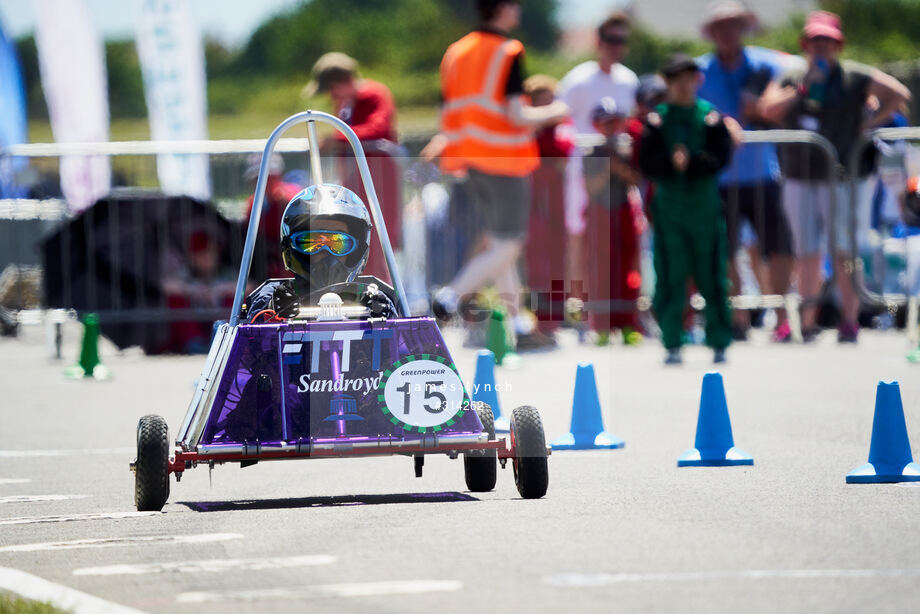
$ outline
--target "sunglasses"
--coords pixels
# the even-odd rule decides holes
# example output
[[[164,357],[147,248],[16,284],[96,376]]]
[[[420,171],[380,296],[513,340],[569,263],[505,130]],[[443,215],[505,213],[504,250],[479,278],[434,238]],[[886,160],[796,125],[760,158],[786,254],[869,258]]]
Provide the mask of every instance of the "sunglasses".
[[[291,237],[292,246],[297,250],[307,255],[313,255],[323,250],[337,256],[344,256],[353,252],[357,246],[357,240],[350,234],[336,231],[316,230],[296,232]]]
[[[599,37],[601,42],[614,46],[622,46],[627,45],[629,41],[628,37],[615,35],[602,35]]]

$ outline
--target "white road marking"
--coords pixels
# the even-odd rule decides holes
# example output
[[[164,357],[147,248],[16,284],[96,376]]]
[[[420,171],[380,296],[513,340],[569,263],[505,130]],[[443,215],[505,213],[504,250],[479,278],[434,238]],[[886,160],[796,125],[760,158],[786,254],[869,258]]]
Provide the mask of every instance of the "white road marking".
[[[14,593],[26,599],[50,603],[57,608],[77,614],[144,614],[138,610],[117,604],[61,585],[55,584],[36,576],[15,569],[0,567],[0,589]]]
[[[178,573],[223,572],[233,570],[258,571],[330,564],[335,562],[335,557],[328,555],[305,555],[301,556],[241,559],[215,559],[192,561],[181,561],[165,563],[137,564],[127,564],[97,567],[79,568],[74,570],[73,574],[79,576],[145,575],[149,574],[174,572]]]
[[[0,485],[21,484],[28,483],[32,480],[28,479],[6,478],[0,478]]]
[[[0,520],[0,526],[7,525],[50,523],[74,521],[104,519],[119,519],[157,515],[163,514],[162,512],[150,511],[138,512],[95,513],[28,517],[9,518]]]
[[[136,448],[106,448],[42,450],[0,450],[0,458],[31,457],[49,457],[70,456],[132,454],[136,453]]]
[[[100,548],[126,546],[141,544],[165,544],[204,543],[224,541],[243,538],[243,535],[235,533],[215,533],[211,534],[183,535],[141,536],[134,537],[114,538],[88,539],[58,542],[49,542],[0,547],[0,552],[20,552],[51,551],[87,548]]]
[[[177,594],[176,601],[180,603],[202,603],[244,600],[250,601],[305,599],[309,598],[328,597],[347,598],[414,594],[455,591],[460,590],[463,586],[462,582],[455,580],[411,580],[407,581],[391,581],[319,585],[307,586],[289,589],[241,590],[205,592],[189,592]]]
[[[543,577],[543,582],[552,586],[581,587],[606,586],[616,584],[650,582],[670,582],[720,580],[728,579],[734,580],[790,579],[906,577],[920,576],[920,569],[801,569],[799,570],[758,570],[694,572],[634,573],[577,573],[557,574]]]
[[[20,495],[14,496],[0,497],[0,504],[7,503],[25,503],[51,501],[57,501],[79,499],[86,498],[90,495]]]

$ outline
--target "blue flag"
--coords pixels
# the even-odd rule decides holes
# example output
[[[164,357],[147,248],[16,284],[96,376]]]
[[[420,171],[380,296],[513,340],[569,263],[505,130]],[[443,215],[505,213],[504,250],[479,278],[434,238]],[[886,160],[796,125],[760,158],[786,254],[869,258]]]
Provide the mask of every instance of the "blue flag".
[[[27,134],[26,98],[20,66],[14,43],[6,35],[0,23],[0,148],[5,148],[11,145],[25,143]],[[16,174],[26,166],[26,159],[1,156],[0,161],[0,198],[14,198],[26,196],[27,186],[16,185]]]

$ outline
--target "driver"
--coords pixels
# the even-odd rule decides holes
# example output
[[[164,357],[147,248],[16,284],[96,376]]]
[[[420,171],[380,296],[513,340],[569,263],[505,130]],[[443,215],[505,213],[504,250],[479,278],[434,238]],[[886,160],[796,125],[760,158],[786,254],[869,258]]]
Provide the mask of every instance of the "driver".
[[[294,274],[293,278],[268,280],[249,295],[244,306],[244,315],[249,322],[275,322],[296,316],[301,304],[316,304],[321,296],[328,292],[335,292],[347,301],[351,297],[369,310],[371,317],[392,317],[397,314],[394,304],[395,293],[391,287],[372,276],[359,276],[368,258],[372,224],[365,205],[352,191],[338,185],[325,184],[304,189],[288,203],[281,221],[280,244],[282,260],[285,268]]]

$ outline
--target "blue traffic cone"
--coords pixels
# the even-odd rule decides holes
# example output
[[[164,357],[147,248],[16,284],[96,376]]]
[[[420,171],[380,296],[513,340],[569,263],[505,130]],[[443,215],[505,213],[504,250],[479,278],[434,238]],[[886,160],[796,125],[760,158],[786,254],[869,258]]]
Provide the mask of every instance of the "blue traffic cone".
[[[593,364],[587,363],[582,363],[577,366],[571,423],[569,433],[551,442],[552,450],[614,449],[623,447],[625,442],[611,433],[604,431],[603,420]]]
[[[734,447],[732,431],[721,373],[715,372],[704,374],[695,442],[695,447],[685,452],[678,460],[678,466],[715,466],[754,465],[752,456]]]
[[[495,380],[495,356],[491,350],[480,350],[477,355],[476,369],[474,379],[472,400],[487,403],[491,408],[494,416],[496,432],[510,432],[510,421],[506,418],[502,417],[498,397]]]
[[[880,381],[878,385],[868,463],[853,470],[846,477],[846,483],[886,483],[912,481],[920,481],[920,466],[913,462],[898,382],[894,381],[889,383]]]

